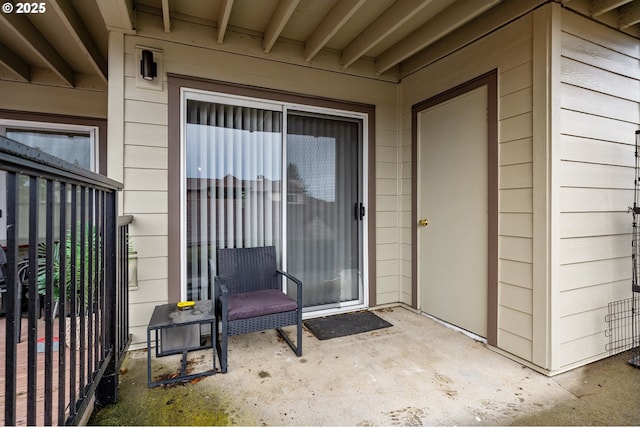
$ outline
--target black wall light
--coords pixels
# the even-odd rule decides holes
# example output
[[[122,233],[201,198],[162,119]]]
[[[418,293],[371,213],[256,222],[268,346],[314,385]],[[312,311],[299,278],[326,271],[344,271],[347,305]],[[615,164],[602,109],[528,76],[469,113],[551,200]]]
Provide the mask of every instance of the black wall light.
[[[142,76],[145,80],[153,80],[157,75],[157,63],[153,59],[153,52],[149,50],[145,49],[146,50],[142,50],[142,58],[140,64],[140,72]]]

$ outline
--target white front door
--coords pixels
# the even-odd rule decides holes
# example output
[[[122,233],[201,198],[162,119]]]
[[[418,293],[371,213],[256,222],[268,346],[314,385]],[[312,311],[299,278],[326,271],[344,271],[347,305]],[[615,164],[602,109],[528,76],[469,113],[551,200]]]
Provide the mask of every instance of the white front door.
[[[487,86],[482,86],[419,112],[417,116],[418,148],[418,218],[428,220],[428,225],[418,225],[418,280],[419,308],[426,313],[483,337],[487,337],[487,311],[488,289],[487,268],[488,211],[487,158],[488,154],[487,119]]]

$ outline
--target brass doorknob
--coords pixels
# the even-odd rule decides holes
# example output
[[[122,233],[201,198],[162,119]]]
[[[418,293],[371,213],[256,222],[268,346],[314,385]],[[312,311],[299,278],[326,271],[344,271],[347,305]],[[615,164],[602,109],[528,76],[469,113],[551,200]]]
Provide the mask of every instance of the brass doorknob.
[[[424,227],[428,226],[429,222],[428,219],[420,219],[418,222],[420,226],[424,226]]]

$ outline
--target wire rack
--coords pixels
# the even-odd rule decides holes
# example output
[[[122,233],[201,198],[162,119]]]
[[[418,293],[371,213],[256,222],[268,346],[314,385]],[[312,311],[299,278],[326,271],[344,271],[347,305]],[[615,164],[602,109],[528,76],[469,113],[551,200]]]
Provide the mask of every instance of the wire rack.
[[[608,314],[606,318],[608,325],[606,332],[609,339],[607,346],[607,351],[612,355],[631,350],[631,357],[629,363],[640,368],[640,336],[638,331],[640,331],[640,317],[639,313],[640,305],[640,294],[633,297],[614,302],[608,304]]]

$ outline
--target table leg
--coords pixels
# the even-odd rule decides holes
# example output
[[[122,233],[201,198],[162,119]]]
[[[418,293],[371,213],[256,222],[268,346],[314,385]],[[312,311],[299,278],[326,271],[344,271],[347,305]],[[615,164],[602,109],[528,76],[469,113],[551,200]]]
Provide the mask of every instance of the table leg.
[[[151,342],[151,333],[150,329],[147,329],[147,365],[148,383],[148,387],[151,387],[152,380],[151,379],[151,348],[150,350]]]

